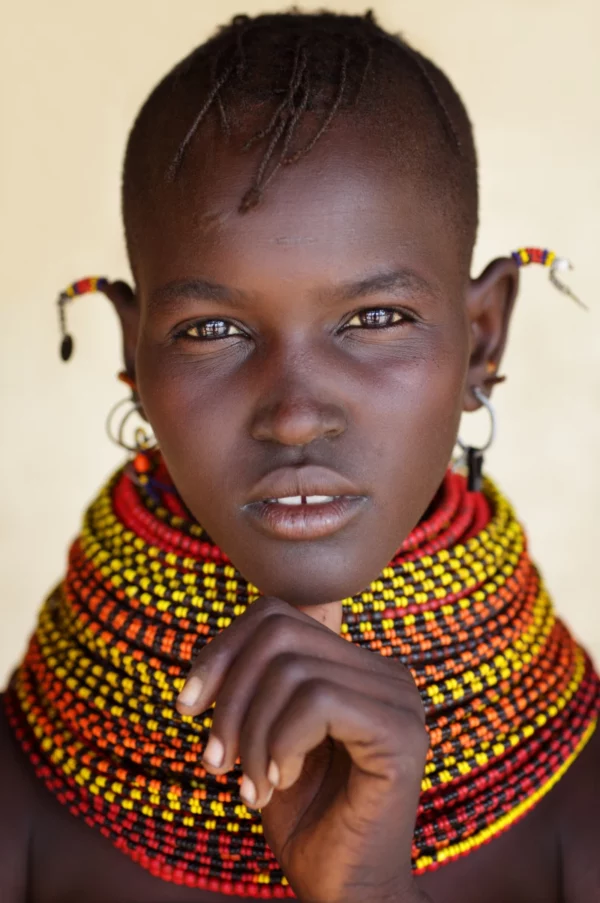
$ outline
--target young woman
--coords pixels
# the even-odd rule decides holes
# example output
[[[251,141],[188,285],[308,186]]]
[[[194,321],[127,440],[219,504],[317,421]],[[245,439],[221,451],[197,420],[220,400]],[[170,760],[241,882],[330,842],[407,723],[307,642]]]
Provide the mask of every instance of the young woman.
[[[590,659],[556,616],[513,509],[490,479],[481,477],[482,450],[466,449],[466,476],[449,468],[462,411],[490,405],[518,286],[519,265],[534,262],[559,267],[552,252],[531,249],[493,260],[476,279],[469,274],[478,216],[477,166],[470,121],[454,88],[436,66],[372,18],[293,13],[236,18],[171,71],[146,101],[131,132],[124,167],[123,211],[134,286],[102,278],[76,282],[60,298],[64,359],[73,351],[65,317],[70,299],[94,288],[108,295],[120,318],[131,405],[113,429],[132,455],[88,507],[64,577],[45,601],[29,649],[4,694],[0,727],[0,899],[9,903],[123,903],[295,897],[307,903],[584,903],[600,898],[598,679]],[[127,440],[128,416],[136,410],[148,423]]]

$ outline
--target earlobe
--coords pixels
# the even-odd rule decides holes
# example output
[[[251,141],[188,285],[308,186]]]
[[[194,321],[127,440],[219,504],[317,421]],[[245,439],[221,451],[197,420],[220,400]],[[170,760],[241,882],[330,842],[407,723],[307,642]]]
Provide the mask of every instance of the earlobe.
[[[501,379],[495,375],[503,354],[507,339],[510,320],[518,292],[519,278],[519,269],[513,258],[498,258],[491,262],[477,279],[471,280],[467,300],[467,312],[470,323],[471,335],[471,352],[466,393],[463,408],[467,411],[472,411],[478,408],[479,404],[472,392],[472,386],[484,387],[489,394],[493,385]]]

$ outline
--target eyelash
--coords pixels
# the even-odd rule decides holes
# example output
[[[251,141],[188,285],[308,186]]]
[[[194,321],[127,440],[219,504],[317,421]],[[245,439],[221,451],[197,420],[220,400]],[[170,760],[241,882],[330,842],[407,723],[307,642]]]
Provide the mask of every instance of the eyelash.
[[[402,318],[398,321],[377,327],[361,326],[354,326],[349,328],[354,329],[358,329],[362,328],[377,331],[393,328],[407,323],[416,322],[416,317],[403,310],[395,308],[365,308],[354,314],[350,319],[350,321],[365,314],[375,312],[384,312],[390,314],[399,314]],[[219,318],[204,318],[195,321],[189,325],[184,327],[174,335],[174,339],[186,339],[192,341],[215,341],[234,337],[230,335],[209,337],[205,336],[191,336],[188,334],[191,329],[198,329],[209,323],[222,323],[230,325],[236,325],[225,319]]]

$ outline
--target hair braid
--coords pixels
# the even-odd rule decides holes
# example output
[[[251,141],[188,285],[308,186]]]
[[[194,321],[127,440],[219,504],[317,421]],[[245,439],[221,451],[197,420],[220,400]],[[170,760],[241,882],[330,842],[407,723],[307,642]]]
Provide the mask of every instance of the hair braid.
[[[130,212],[156,182],[171,183],[179,177],[200,127],[214,106],[221,132],[229,142],[235,124],[251,124],[252,134],[244,140],[240,150],[247,152],[265,140],[266,145],[250,186],[245,192],[237,209],[242,213],[258,206],[268,185],[280,169],[300,162],[331,127],[341,110],[351,111],[357,122],[371,120],[396,143],[391,146],[412,156],[416,171],[448,189],[457,222],[473,242],[476,233],[478,199],[477,162],[470,120],[459,95],[443,72],[404,40],[403,36],[384,31],[370,8],[361,17],[325,11],[313,14],[293,8],[287,12],[255,16],[237,15],[183,60],[157,86],[140,111],[129,138],[123,176],[123,204],[128,247],[131,256],[134,229]],[[321,123],[303,145],[293,150],[293,141],[308,113],[317,115]],[[197,96],[201,105],[181,137],[176,135],[180,122],[186,120]],[[431,141],[428,135],[433,114],[440,124],[440,134]],[[262,109],[268,110],[266,124],[254,121]],[[394,132],[392,122],[408,123],[408,128]]]

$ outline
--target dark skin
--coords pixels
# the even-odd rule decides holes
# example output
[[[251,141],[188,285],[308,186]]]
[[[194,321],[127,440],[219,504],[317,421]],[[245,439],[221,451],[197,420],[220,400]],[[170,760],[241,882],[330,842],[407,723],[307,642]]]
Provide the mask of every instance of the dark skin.
[[[442,210],[374,138],[338,127],[298,166],[272,185],[264,204],[246,217],[235,212],[255,161],[212,151],[209,180],[199,163],[160,205],[147,210],[135,257],[136,294],[119,282],[108,291],[123,325],[125,362],[179,491],[191,511],[263,596],[196,657],[179,711],[194,716],[216,701],[211,736],[220,742],[225,756],[215,775],[230,770],[238,754],[257,795],[246,803],[261,809],[266,838],[300,899],[312,903],[585,903],[600,896],[599,743],[597,734],[561,782],[520,822],[469,856],[415,879],[410,871],[410,848],[427,745],[421,701],[409,671],[398,663],[347,643],[339,635],[342,601],[375,579],[434,499],[452,453],[461,412],[479,407],[471,388],[486,385],[488,363],[501,360],[517,287],[517,269],[511,258],[494,260],[477,280],[468,277],[458,235]],[[9,903],[213,901],[235,898],[177,887],[152,877],[58,804],[37,780],[0,719],[0,899]],[[308,541],[279,540],[256,529],[243,508],[258,481],[277,467],[322,463],[346,477],[367,500],[356,518],[336,534]],[[199,279],[224,287],[238,306],[200,295]],[[221,338],[201,340],[202,320],[218,320]],[[365,279],[401,271],[395,283],[365,285]],[[364,311],[379,311],[377,322],[365,322]]]

